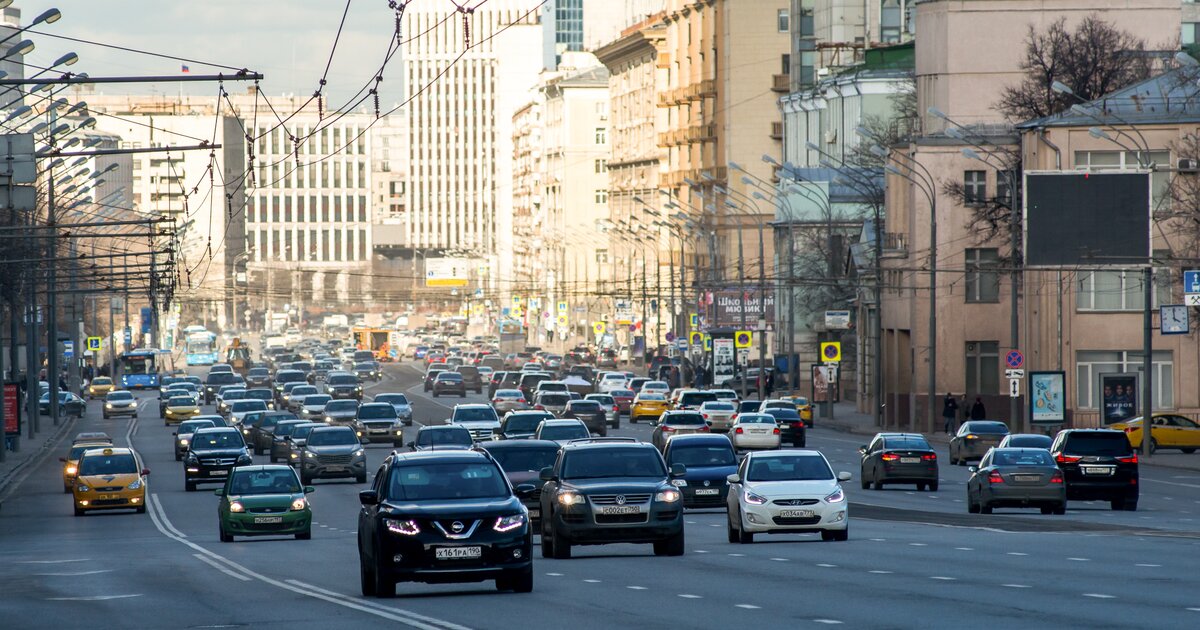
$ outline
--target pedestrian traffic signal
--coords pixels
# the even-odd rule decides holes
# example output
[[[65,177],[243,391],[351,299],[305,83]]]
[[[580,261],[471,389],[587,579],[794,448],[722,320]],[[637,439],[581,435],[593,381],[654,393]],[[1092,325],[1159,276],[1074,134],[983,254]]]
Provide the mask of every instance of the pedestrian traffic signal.
[[[735,347],[739,349],[752,347],[752,335],[750,331],[736,331],[734,335],[734,341]]]

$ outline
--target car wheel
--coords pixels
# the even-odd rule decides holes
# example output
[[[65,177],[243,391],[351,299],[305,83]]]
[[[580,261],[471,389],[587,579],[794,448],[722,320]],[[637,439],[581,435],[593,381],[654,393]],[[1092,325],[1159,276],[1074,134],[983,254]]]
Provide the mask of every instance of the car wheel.
[[[222,526],[219,531],[219,538],[220,542],[224,543],[228,543],[233,542],[234,538],[232,534],[228,534]]]
[[[638,418],[634,416],[631,416],[629,420],[630,424],[637,424],[638,422]]]
[[[598,433],[599,437],[607,437],[607,425],[602,424]]]
[[[877,477],[873,481],[873,486],[874,490],[879,491],[883,490],[883,481]]]
[[[177,451],[175,454],[175,461],[180,461],[182,460],[182,456]]]
[[[986,502],[981,501],[979,505],[979,509],[981,514],[992,514],[993,510],[992,506]]]
[[[754,541],[754,534],[744,530],[744,524],[742,515],[740,508],[737,515],[738,523],[738,543],[743,544],[752,544]]]
[[[1158,448],[1157,440],[1152,437],[1150,440],[1149,449],[1151,454],[1155,453]]]
[[[86,514],[85,510],[84,510],[77,506],[75,506],[74,509],[74,516],[78,517],[82,517]]]
[[[616,419],[611,423],[610,428],[617,429],[619,429],[620,425],[620,423],[619,419],[620,418]]]
[[[311,540],[312,536],[311,533],[311,529],[304,532],[295,534],[295,538],[298,540]]]
[[[1064,515],[1066,512],[1066,504],[1065,502],[1054,507],[1053,513],[1056,515]]]
[[[102,414],[102,416],[104,420],[108,420],[110,418],[108,414]]]
[[[63,489],[63,493],[67,493],[68,494],[72,492],[72,487],[66,485]]]
[[[396,449],[400,448],[403,446],[403,442],[399,441],[393,441],[392,444],[393,448]]]
[[[1123,511],[1136,511],[1138,503],[1136,499],[1131,500],[1125,500],[1123,503]]]
[[[552,557],[555,559],[570,559],[571,556],[572,546],[570,542],[566,540],[556,532],[551,535],[552,541]]]
[[[355,481],[360,484],[365,483],[367,479],[367,476],[365,472],[363,473],[355,476]]]
[[[1116,511],[1121,511],[1125,509],[1125,501],[1122,499],[1115,499],[1110,501],[1111,510]]]
[[[865,469],[860,469],[860,481],[861,489],[866,490],[870,489],[871,483],[867,477]]]
[[[972,514],[979,514],[979,507],[970,494],[968,494],[967,501],[968,512]]]
[[[553,542],[548,530],[547,524],[544,520],[541,526],[541,554],[544,559],[548,559],[553,558]]]
[[[917,483],[916,485],[917,491],[925,492],[926,488],[926,484],[924,483]]]
[[[658,556],[683,556],[685,549],[685,536],[684,531],[682,527],[678,533],[664,540],[653,542],[654,555]]]
[[[937,492],[939,488],[939,482],[934,481],[936,482],[931,482],[928,484],[928,488],[930,492]]]
[[[510,590],[516,593],[528,593],[532,591],[533,587],[533,573],[532,568],[529,568],[511,573],[502,578],[496,579],[496,584],[497,590],[506,591]]]
[[[730,513],[727,520],[727,537],[729,543],[739,543],[738,533],[733,524],[733,513]]]
[[[437,392],[432,392],[432,396],[433,398],[437,398],[438,396]]]
[[[1049,515],[1053,513],[1054,509],[1052,506],[1042,506],[1040,509],[1042,515]]]
[[[192,492],[196,490],[196,484],[189,481],[185,481],[185,492]]]
[[[1186,454],[1191,454],[1195,452],[1197,450],[1194,448],[1182,448],[1181,451]]]

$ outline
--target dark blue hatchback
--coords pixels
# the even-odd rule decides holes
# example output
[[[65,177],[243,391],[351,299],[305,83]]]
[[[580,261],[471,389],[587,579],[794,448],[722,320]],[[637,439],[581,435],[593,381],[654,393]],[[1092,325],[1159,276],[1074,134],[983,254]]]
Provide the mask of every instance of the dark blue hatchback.
[[[727,436],[719,434],[693,434],[673,437],[667,442],[664,455],[667,465],[682,464],[687,468],[684,477],[671,481],[681,491],[684,506],[690,508],[725,507],[728,488],[726,480],[728,475],[736,473],[737,459],[731,442]]]

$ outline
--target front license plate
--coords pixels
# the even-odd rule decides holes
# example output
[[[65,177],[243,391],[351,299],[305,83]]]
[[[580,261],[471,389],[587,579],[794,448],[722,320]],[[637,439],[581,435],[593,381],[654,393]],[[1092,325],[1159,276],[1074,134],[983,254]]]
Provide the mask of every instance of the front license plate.
[[[481,557],[483,549],[479,546],[471,546],[469,547],[450,547],[436,548],[435,553],[436,559],[441,560],[470,559],[477,559]]]
[[[920,457],[901,457],[900,462],[904,464],[913,464],[920,463]]]
[[[532,510],[528,510],[528,514],[529,518],[540,518],[540,510],[530,509]]]
[[[106,500],[112,497],[109,495],[99,495],[98,500]]]
[[[345,470],[345,467],[341,466],[328,466],[324,469],[329,472],[341,472]]]
[[[210,470],[209,472],[210,476],[227,476],[230,471],[222,469],[220,470]]]
[[[612,515],[633,514],[637,514],[641,510],[636,506],[605,506],[599,508],[599,513],[602,514]]]
[[[275,524],[282,523],[284,517],[278,516],[263,516],[259,517],[254,517],[254,524]]]
[[[695,494],[698,495],[715,495],[719,494],[719,489],[715,488],[699,488],[701,489],[696,489]]]
[[[813,516],[813,510],[784,510],[779,513],[782,518],[809,518]]]

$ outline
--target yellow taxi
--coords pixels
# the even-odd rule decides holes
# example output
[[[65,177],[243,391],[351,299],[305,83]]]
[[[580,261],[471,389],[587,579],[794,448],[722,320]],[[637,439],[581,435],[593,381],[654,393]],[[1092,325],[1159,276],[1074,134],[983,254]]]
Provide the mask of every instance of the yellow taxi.
[[[1193,420],[1176,414],[1166,413],[1153,414],[1152,422],[1150,450],[1153,452],[1159,449],[1178,449],[1185,453],[1192,453],[1200,448],[1200,424]],[[1132,446],[1140,450],[1143,437],[1143,417],[1138,417],[1127,421],[1108,425],[1106,428],[1124,431]]]
[[[664,393],[656,392],[642,392],[635,397],[630,410],[630,423],[636,423],[641,419],[652,421],[657,421],[662,413],[670,409],[670,402]]]
[[[103,433],[81,433],[74,440],[67,456],[59,459],[63,464],[62,472],[64,488],[64,493],[70,493],[74,486],[78,468],[78,462],[82,454],[88,449],[108,447],[112,446],[112,439]]]
[[[183,421],[194,417],[200,415],[201,410],[196,400],[190,395],[180,395],[169,398],[165,406],[163,413],[164,425],[175,424],[179,424]]]
[[[813,408],[810,402],[806,397],[800,396],[794,396],[791,400],[795,405],[797,411],[802,419],[811,427],[813,412]]]
[[[108,446],[86,449],[78,461],[78,469],[73,492],[74,514],[81,517],[91,510],[132,509],[139,513],[145,513],[146,478],[151,472],[141,467],[140,457],[131,449]]]
[[[101,376],[97,376],[92,380],[87,389],[87,395],[90,400],[103,397],[116,388],[113,378]]]

